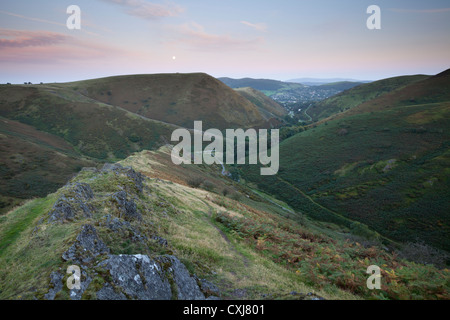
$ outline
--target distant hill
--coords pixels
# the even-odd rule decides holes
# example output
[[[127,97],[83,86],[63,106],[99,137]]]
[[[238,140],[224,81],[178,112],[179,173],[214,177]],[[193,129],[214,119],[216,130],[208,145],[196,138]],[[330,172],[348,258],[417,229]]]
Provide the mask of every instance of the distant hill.
[[[270,127],[269,119],[265,119],[255,105],[216,79],[206,74],[198,73],[194,74],[164,74],[124,76],[96,79],[66,84],[62,87],[69,87],[79,93],[98,101],[123,108],[138,115],[192,129],[194,121],[202,120],[205,128],[216,128],[220,129],[231,128],[266,127]]]
[[[325,88],[338,90],[340,91],[344,91],[353,88],[362,84],[365,84],[362,82],[357,82],[344,81],[340,82],[337,82],[322,84],[315,86],[315,88]]]
[[[278,91],[287,87],[300,88],[306,87],[299,84],[293,84],[295,83],[289,84],[289,83],[276,80],[264,79],[255,79],[251,78],[235,79],[224,77],[218,79],[227,85],[232,88],[237,88],[250,87],[257,90],[265,92]]]
[[[242,172],[245,179],[256,183],[267,192],[274,194],[298,210],[302,210],[319,219],[356,227],[345,218],[362,222],[381,234],[399,241],[423,241],[436,247],[450,251],[450,182],[449,178],[450,152],[450,71],[434,76],[412,76],[391,78],[360,86],[324,101],[308,111],[315,119],[323,119],[319,123],[309,126],[307,130],[283,141],[280,146],[280,169],[278,175],[261,180],[258,176],[258,169],[248,165]],[[350,109],[339,113],[339,106]]]
[[[296,79],[286,80],[286,82],[290,82],[303,84],[305,85],[312,86],[342,82],[364,83],[372,82],[368,80],[359,80],[344,78],[298,78]]]
[[[0,174],[1,183],[0,188],[0,214],[19,203],[24,199],[39,196],[44,196],[62,186],[72,174],[85,166],[92,166],[95,162],[77,153],[74,147],[62,138],[36,129],[31,126],[12,120],[0,117],[0,157],[1,161]]]

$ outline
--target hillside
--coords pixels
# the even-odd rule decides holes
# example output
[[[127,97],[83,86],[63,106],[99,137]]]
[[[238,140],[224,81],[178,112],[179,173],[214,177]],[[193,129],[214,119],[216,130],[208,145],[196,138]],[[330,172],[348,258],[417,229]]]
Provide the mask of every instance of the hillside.
[[[64,84],[60,87],[68,88],[85,96],[107,104],[117,106],[144,117],[192,129],[194,121],[202,120],[205,128],[216,128],[220,130],[228,128],[271,127],[269,119],[265,119],[257,107],[247,100],[216,79],[206,74],[198,73],[196,74],[162,74],[123,76],[89,80],[85,81]]]
[[[258,107],[263,116],[268,119],[275,118],[279,118],[283,117],[287,115],[286,109],[276,102],[259,91],[249,87],[242,88],[238,88],[234,90],[244,97]]]
[[[171,133],[180,125],[191,128],[195,120],[202,120],[205,128],[238,128],[279,126],[285,111],[269,99],[261,99],[256,93],[250,97],[257,105],[215,79],[205,74],[163,74],[114,77],[69,83],[32,85],[0,85],[0,114],[1,164],[0,177],[3,181],[0,191],[0,215],[16,204],[35,196],[44,196],[60,187],[83,166],[92,166],[95,162],[115,161],[126,157],[136,151],[154,149],[170,141]]]
[[[0,89],[0,114],[2,121],[0,127],[2,138],[2,169],[0,173],[3,182],[1,192],[3,213],[18,201],[36,196],[42,196],[59,188],[75,173],[83,166],[88,166],[100,161],[121,159],[135,151],[155,148],[167,142],[175,126],[144,118],[123,109],[92,100],[66,89],[56,89],[51,86],[14,86],[2,85]]]
[[[0,187],[0,215],[25,199],[37,196],[42,197],[64,185],[70,176],[85,166],[93,166],[94,162],[79,155],[70,144],[60,137],[39,131],[32,127],[18,122],[0,117],[0,156],[1,160],[0,177],[2,183]]]
[[[366,84],[363,84],[345,91],[325,100],[313,103],[307,110],[309,116],[315,121],[321,120],[328,117],[353,108],[365,102],[370,101],[378,97],[402,88],[417,81],[420,81],[428,78],[428,76],[420,75],[414,76],[404,76],[385,79]]]
[[[145,151],[134,154],[118,164],[107,164],[100,168],[85,168],[61,189],[43,198],[33,200],[0,218],[0,299],[160,299],[297,299],[448,299],[448,271],[405,261],[378,247],[357,242],[347,230],[331,224],[315,222],[294,211],[285,204],[261,192],[237,183],[222,175],[220,166],[194,166],[175,167],[170,160],[170,145],[155,151]],[[383,284],[381,290],[369,290],[366,286],[366,268],[372,264],[381,265]],[[66,286],[69,275],[65,272],[70,265],[81,266],[80,290],[70,289]],[[200,176],[201,184],[192,184]]]
[[[406,242],[423,241],[435,247],[449,251],[450,191],[449,171],[450,161],[450,132],[450,79],[448,71],[432,77],[422,76],[396,78],[360,86],[335,97],[336,101],[355,101],[353,108],[311,126],[306,130],[282,142],[280,146],[280,170],[278,176],[262,180],[257,175],[257,169],[249,167],[241,171],[245,178],[256,183],[261,188],[285,201],[293,207],[321,220],[334,222],[351,227],[352,223],[349,219],[364,223],[380,234],[397,241]],[[370,91],[376,85],[380,90]],[[370,99],[363,103],[355,103],[366,99]],[[330,103],[331,99],[324,102]]]

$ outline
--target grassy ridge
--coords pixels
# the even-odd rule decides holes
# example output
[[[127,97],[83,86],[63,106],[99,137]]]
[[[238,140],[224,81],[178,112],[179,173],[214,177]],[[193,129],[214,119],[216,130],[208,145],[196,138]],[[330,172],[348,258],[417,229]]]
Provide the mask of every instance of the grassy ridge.
[[[36,199],[0,218],[0,299],[24,299],[43,298],[50,285],[50,273],[59,269],[64,270],[68,267],[61,259],[61,255],[72,244],[81,225],[88,223],[95,225],[100,239],[107,244],[113,254],[174,254],[195,274],[212,282],[220,288],[223,299],[305,299],[308,293],[331,299],[448,299],[449,271],[404,261],[379,248],[348,240],[343,234],[344,230],[336,225],[312,221],[289,209],[289,215],[279,207],[288,207],[278,200],[275,205],[259,192],[254,193],[249,189],[220,175],[219,168],[188,166],[183,169],[184,177],[173,171],[167,147],[155,152],[139,152],[121,162],[125,165],[132,165],[152,178],[144,182],[145,192],[134,199],[142,215],[142,221],[131,221],[132,226],[148,237],[146,245],[120,238],[105,225],[106,215],[115,216],[114,208],[100,198],[106,197],[118,184],[130,182],[123,176],[109,173],[82,172],[71,181],[88,183],[100,199],[91,204],[95,207],[92,218],[80,218],[69,223],[47,223],[45,219],[53,203],[65,189],[41,199]],[[367,267],[374,264],[380,266],[382,274],[382,290],[370,290],[366,288]],[[201,174],[203,178],[214,181],[213,187],[204,184],[201,188],[189,187],[184,179]],[[95,293],[101,286],[102,278],[93,278],[82,299],[95,299]],[[168,240],[168,246],[161,246],[150,238],[155,234]],[[234,190],[239,197],[221,194],[224,186]],[[67,289],[55,298],[68,299]],[[181,179],[175,183],[172,178]]]

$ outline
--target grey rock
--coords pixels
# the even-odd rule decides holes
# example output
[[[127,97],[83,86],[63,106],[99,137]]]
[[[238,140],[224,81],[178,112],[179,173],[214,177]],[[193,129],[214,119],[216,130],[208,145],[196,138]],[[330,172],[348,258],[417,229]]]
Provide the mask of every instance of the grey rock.
[[[53,222],[57,221],[62,222],[69,221],[73,221],[79,213],[86,217],[91,217],[91,211],[89,207],[84,203],[80,201],[68,199],[64,196],[61,196],[54,205],[52,209],[49,214],[49,222]]]
[[[113,300],[127,298],[127,299],[150,300],[168,300],[174,298],[174,293],[177,299],[184,300],[192,300],[205,299],[194,277],[191,276],[185,266],[175,256],[160,256],[154,259],[150,258],[146,255],[109,255],[107,259],[99,263],[97,267],[109,272],[111,280],[104,285],[96,294],[98,299]],[[211,300],[217,297],[211,296]]]
[[[80,289],[76,289],[74,288],[70,290],[70,299],[73,300],[81,300],[82,296],[84,292],[88,287],[92,280],[92,278],[84,271],[82,271],[82,277],[80,278],[84,278],[84,281],[81,281],[80,285]]]
[[[121,219],[117,217],[111,220],[109,214],[107,218],[106,226],[113,231],[119,233],[127,233],[131,234],[131,240],[135,242],[142,242],[148,239],[147,238],[147,237],[140,234],[140,232],[135,228],[127,221]]]
[[[113,173],[118,175],[122,174],[126,176],[133,183],[135,190],[140,194],[143,190],[143,186],[144,176],[130,167],[124,167],[119,164],[115,163],[117,164],[106,163],[101,170],[101,172],[107,173],[108,172],[113,172]]]
[[[101,240],[98,236],[95,228],[91,225],[83,225],[81,232],[77,235],[76,241],[67,251],[63,253],[62,258],[67,261],[70,260],[76,263],[83,263],[85,264],[90,262],[99,255],[109,253],[109,249]]]
[[[156,262],[145,255],[110,255],[108,259],[100,263],[98,267],[103,267],[108,270],[112,278],[113,284],[109,284],[120,290],[122,293],[131,299],[146,300],[167,300],[171,298],[172,294],[169,281],[165,278],[160,266]],[[104,294],[111,294],[111,290],[105,285],[97,294],[97,298],[100,291],[100,297]]]
[[[102,172],[117,171],[123,169],[123,168],[120,164],[114,163],[105,163],[100,171]]]
[[[167,247],[168,245],[168,241],[165,239],[159,236],[155,235],[154,234],[151,238],[151,239],[156,241],[162,246]]]
[[[49,213],[49,222],[59,222],[72,221],[80,214],[85,217],[92,217],[91,207],[86,202],[90,200],[95,196],[93,192],[89,185],[84,183],[76,183],[74,184],[69,184],[61,197],[57,200],[52,209]]]
[[[143,189],[143,185],[144,177],[140,172],[137,172],[131,168],[126,168],[126,174],[129,179],[134,182],[136,188],[139,193],[142,193]]]
[[[314,293],[310,292],[308,294],[307,292],[305,299],[303,300],[312,300],[316,301],[321,300],[325,300],[325,298],[318,296]]]
[[[135,203],[133,200],[128,200],[128,197],[126,192],[124,191],[120,191],[115,193],[112,195],[112,201],[116,206],[119,212],[119,217],[124,219],[127,221],[140,220],[138,221],[142,220],[142,216],[140,212],[139,212]]]
[[[91,199],[95,196],[89,184],[83,183],[76,183],[74,184],[70,184],[69,187],[74,194],[75,192],[75,197],[80,200],[84,200],[86,201]]]
[[[220,291],[218,287],[205,279],[201,279],[197,280],[197,282],[199,285],[201,290],[205,296],[209,298],[210,296],[215,297],[221,296],[220,295]]]
[[[64,275],[59,272],[52,272],[50,275],[50,282],[53,287],[51,287],[48,293],[44,295],[44,298],[48,300],[54,300],[55,297],[57,293],[61,291],[63,287],[63,283],[62,281],[64,277]]]
[[[98,291],[97,290],[96,296],[98,300],[126,300],[126,296],[123,293],[119,292],[119,293],[114,290],[114,289],[110,284],[106,283],[103,287],[103,288]]]
[[[165,256],[159,257],[158,261],[165,266],[166,271],[172,275],[174,281],[177,288],[177,298],[180,300],[202,300],[206,298],[201,291],[194,277],[191,277],[187,269],[176,257],[167,255]]]

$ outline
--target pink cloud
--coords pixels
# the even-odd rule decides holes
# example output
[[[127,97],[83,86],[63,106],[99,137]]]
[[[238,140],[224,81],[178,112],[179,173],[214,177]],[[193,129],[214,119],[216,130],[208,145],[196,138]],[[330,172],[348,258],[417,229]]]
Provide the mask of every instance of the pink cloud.
[[[125,53],[120,49],[94,41],[84,40],[58,33],[43,31],[29,31],[6,29],[0,29],[0,63],[6,62],[23,64],[24,63],[54,63],[72,61],[93,61],[113,57],[121,56]]]
[[[58,33],[42,31],[27,31],[4,29],[0,29],[0,50],[10,47],[20,48],[27,47],[34,47],[51,46],[63,43],[68,40],[68,36]]]
[[[264,32],[267,31],[267,25],[263,23],[253,23],[246,21],[241,21],[240,23],[250,27],[258,31]]]
[[[230,35],[214,34],[206,32],[204,27],[194,22],[182,25],[174,29],[177,34],[176,39],[177,37],[176,43],[184,44],[194,49],[203,51],[226,50],[237,50],[254,49],[259,44],[263,43],[264,39],[260,37],[249,39],[237,38]]]

